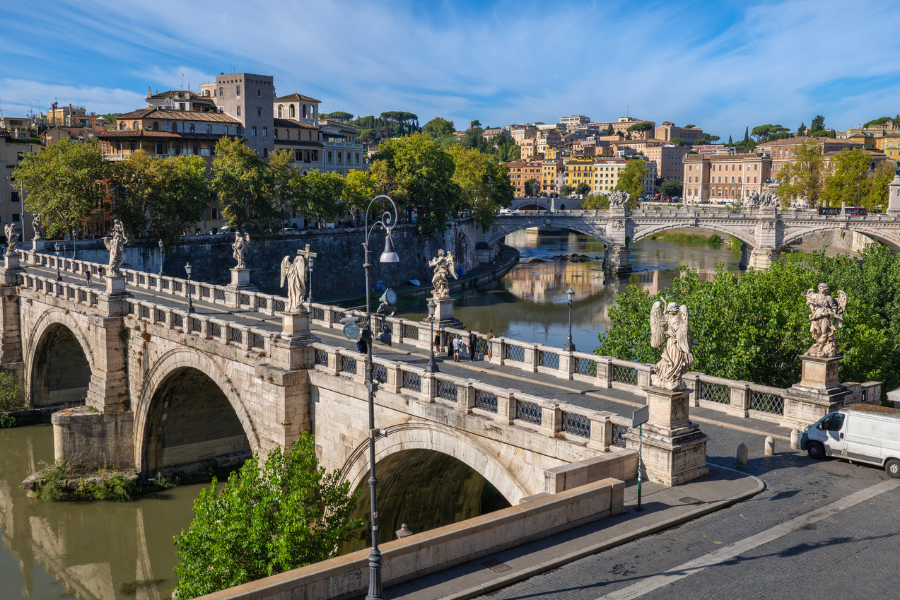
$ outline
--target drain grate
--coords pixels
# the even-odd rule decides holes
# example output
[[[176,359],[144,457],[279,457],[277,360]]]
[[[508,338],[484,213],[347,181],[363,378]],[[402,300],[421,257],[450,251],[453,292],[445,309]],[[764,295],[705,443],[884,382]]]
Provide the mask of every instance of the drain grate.
[[[481,563],[482,566],[488,568],[497,573],[501,573],[506,571],[511,570],[511,566],[493,559]]]
[[[698,499],[691,497],[684,497],[679,500],[679,502],[686,504],[698,504],[702,502]]]

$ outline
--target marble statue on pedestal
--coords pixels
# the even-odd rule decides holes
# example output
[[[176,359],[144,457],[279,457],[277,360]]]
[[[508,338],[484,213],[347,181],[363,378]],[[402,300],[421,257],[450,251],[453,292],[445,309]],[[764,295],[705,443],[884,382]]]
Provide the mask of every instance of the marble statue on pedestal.
[[[609,196],[609,204],[610,208],[625,208],[631,196],[627,192],[621,191],[613,191]]]
[[[18,235],[15,230],[12,224],[7,224],[5,227],[5,233],[8,244],[6,254],[9,255],[13,255],[15,254],[18,241]]]
[[[282,259],[280,273],[281,274],[280,285],[283,287],[287,281],[288,294],[288,304],[286,307],[286,312],[293,313],[300,312],[305,295],[306,290],[307,270],[307,256],[299,253],[291,263],[290,256],[286,256]]]
[[[107,271],[107,276],[122,276],[121,267],[124,261],[125,253],[124,246],[127,244],[128,240],[124,232],[124,228],[120,220],[116,219],[113,226],[111,237],[104,238],[104,244],[110,253]]]
[[[236,269],[245,269],[244,258],[244,250],[250,238],[249,234],[242,234],[237,231],[235,240],[232,246],[233,252],[233,257],[237,262]]]
[[[32,224],[34,232],[34,236],[33,241],[37,241],[43,239],[42,221],[39,213],[33,213],[33,219]]]
[[[749,208],[775,208],[780,206],[781,202],[780,198],[775,192],[767,191],[760,192],[756,190],[752,190],[746,202]]]
[[[434,274],[432,282],[434,288],[432,294],[433,298],[437,300],[449,297],[449,291],[448,274],[457,280],[454,257],[450,253],[440,249],[438,252],[438,256],[429,262],[429,266],[434,267]]]
[[[829,288],[826,284],[822,283],[818,285],[818,293],[811,289],[806,292],[806,303],[810,308],[810,332],[816,342],[806,351],[809,356],[829,358],[834,357],[838,354],[835,339],[836,329],[842,327],[842,320],[847,304],[847,297],[844,291],[838,291],[836,297],[830,295]]]
[[[663,309],[663,303],[657,300],[651,309],[650,319],[651,333],[651,345],[655,348],[662,348],[662,358],[653,368],[650,385],[672,391],[682,390],[686,387],[683,378],[693,361],[691,347],[697,344],[690,335],[688,311],[686,306],[671,302]]]

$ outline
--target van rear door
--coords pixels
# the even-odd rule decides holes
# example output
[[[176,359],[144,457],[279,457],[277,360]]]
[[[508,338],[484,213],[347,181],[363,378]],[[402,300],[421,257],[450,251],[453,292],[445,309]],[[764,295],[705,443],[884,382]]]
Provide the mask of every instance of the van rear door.
[[[861,413],[849,413],[846,428],[846,433],[844,444],[845,456],[850,459],[881,464],[883,456],[883,445],[885,420],[880,418]]]

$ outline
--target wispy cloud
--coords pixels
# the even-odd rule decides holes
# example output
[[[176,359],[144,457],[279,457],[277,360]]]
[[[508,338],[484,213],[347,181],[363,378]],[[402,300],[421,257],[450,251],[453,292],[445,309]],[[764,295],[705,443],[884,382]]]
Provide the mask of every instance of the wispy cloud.
[[[344,1],[320,2],[278,0],[252,4],[229,0],[180,4],[176,17],[165,3],[101,0],[89,15],[71,0],[62,0],[44,18],[46,30],[65,32],[39,45],[24,15],[13,10],[0,55],[10,67],[0,87],[4,104],[48,97],[51,87],[79,96],[94,111],[140,107],[147,86],[172,88],[180,84],[182,72],[193,87],[228,68],[274,75],[279,94],[299,91],[323,100],[323,111],[342,110],[358,114],[377,114],[388,109],[416,112],[422,121],[440,115],[462,124],[474,118],[493,125],[538,120],[550,122],[565,114],[586,114],[597,120],[613,119],[626,112],[658,121],[692,122],[719,135],[743,135],[744,127],[773,121],[792,127],[823,113],[829,126],[841,128],[899,110],[894,104],[900,76],[893,60],[900,43],[890,32],[899,30],[900,13],[889,3],[866,0],[849,3],[840,0],[676,3],[650,2],[510,2],[368,3]]]

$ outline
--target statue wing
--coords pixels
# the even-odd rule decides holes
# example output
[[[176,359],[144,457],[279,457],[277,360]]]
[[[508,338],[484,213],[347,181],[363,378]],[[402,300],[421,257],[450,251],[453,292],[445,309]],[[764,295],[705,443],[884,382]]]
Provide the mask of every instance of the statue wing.
[[[289,257],[285,256],[281,262],[280,273],[280,286],[278,287],[283,287],[290,271],[291,267],[291,262]]]
[[[655,348],[661,348],[665,341],[665,331],[662,323],[663,317],[662,301],[658,301],[653,304],[650,312],[651,346]]]
[[[455,261],[452,255],[448,253],[448,266],[450,274],[452,275],[454,279],[457,279],[457,275],[455,265]]]
[[[676,342],[678,347],[684,354],[686,358],[686,367],[692,363],[693,359],[691,348],[696,342],[692,338],[690,331],[688,310],[686,305],[681,305],[679,309],[679,315],[681,323],[676,332]]]
[[[108,237],[104,237],[103,240],[105,246],[107,250],[111,250],[111,245],[112,239]]]

